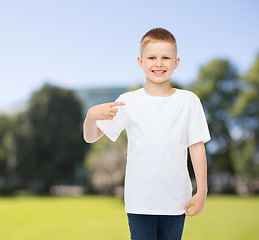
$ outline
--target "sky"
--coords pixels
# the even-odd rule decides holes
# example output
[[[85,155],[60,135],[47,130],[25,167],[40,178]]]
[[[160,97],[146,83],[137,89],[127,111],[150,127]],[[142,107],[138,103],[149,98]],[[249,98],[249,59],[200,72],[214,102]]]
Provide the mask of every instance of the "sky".
[[[259,17],[258,12],[259,2],[255,0],[240,1],[229,0],[207,1],[203,0],[191,1],[184,0],[178,1],[172,1],[135,0],[127,1],[47,0],[42,1],[38,0],[12,0],[6,1],[0,0],[0,110],[20,101],[28,100],[32,93],[40,89],[43,84],[47,82],[54,85],[66,88],[74,89],[98,87],[132,87],[138,84],[145,85],[145,76],[143,70],[138,66],[137,61],[140,41],[143,35],[152,28],[161,27],[170,31],[175,37],[177,42],[180,64],[171,77],[171,81],[181,85],[191,83],[197,78],[200,68],[215,59],[227,59],[238,69],[238,74],[246,74],[254,62],[259,49],[259,33],[258,29]]]

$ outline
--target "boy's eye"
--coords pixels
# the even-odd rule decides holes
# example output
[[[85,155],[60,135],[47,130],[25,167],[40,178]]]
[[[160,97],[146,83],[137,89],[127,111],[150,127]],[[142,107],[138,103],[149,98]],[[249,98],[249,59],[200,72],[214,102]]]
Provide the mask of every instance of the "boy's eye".
[[[149,59],[153,59],[155,57],[149,57]],[[169,59],[169,57],[165,57],[163,58]]]

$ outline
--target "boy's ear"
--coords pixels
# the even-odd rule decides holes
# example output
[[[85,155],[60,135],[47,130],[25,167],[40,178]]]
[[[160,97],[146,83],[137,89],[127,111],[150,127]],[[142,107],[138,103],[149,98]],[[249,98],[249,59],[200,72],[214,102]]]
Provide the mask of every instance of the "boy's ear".
[[[139,66],[143,69],[142,59],[139,57],[138,56],[137,61]]]
[[[175,64],[174,69],[175,69],[179,66],[180,60],[180,58],[178,56],[176,60],[175,59]]]

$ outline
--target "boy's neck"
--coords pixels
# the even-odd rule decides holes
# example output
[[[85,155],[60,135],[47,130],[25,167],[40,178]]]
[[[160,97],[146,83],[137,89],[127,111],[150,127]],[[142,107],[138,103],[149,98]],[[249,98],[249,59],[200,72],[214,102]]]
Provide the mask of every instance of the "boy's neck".
[[[149,85],[147,84],[144,88],[144,89],[146,92],[148,94],[152,96],[159,96],[166,97],[170,96],[176,92],[176,89],[171,87],[169,84],[169,86],[167,85],[162,86],[158,85]]]

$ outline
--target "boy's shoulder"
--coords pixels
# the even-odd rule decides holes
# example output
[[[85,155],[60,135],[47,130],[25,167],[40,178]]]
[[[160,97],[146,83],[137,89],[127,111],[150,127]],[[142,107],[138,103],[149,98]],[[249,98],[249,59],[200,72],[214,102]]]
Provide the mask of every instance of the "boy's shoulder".
[[[191,97],[192,98],[197,98],[195,99],[199,98],[198,99],[200,98],[197,96],[198,95],[193,92],[189,90],[185,89],[177,89],[177,91],[179,91],[182,95]]]

